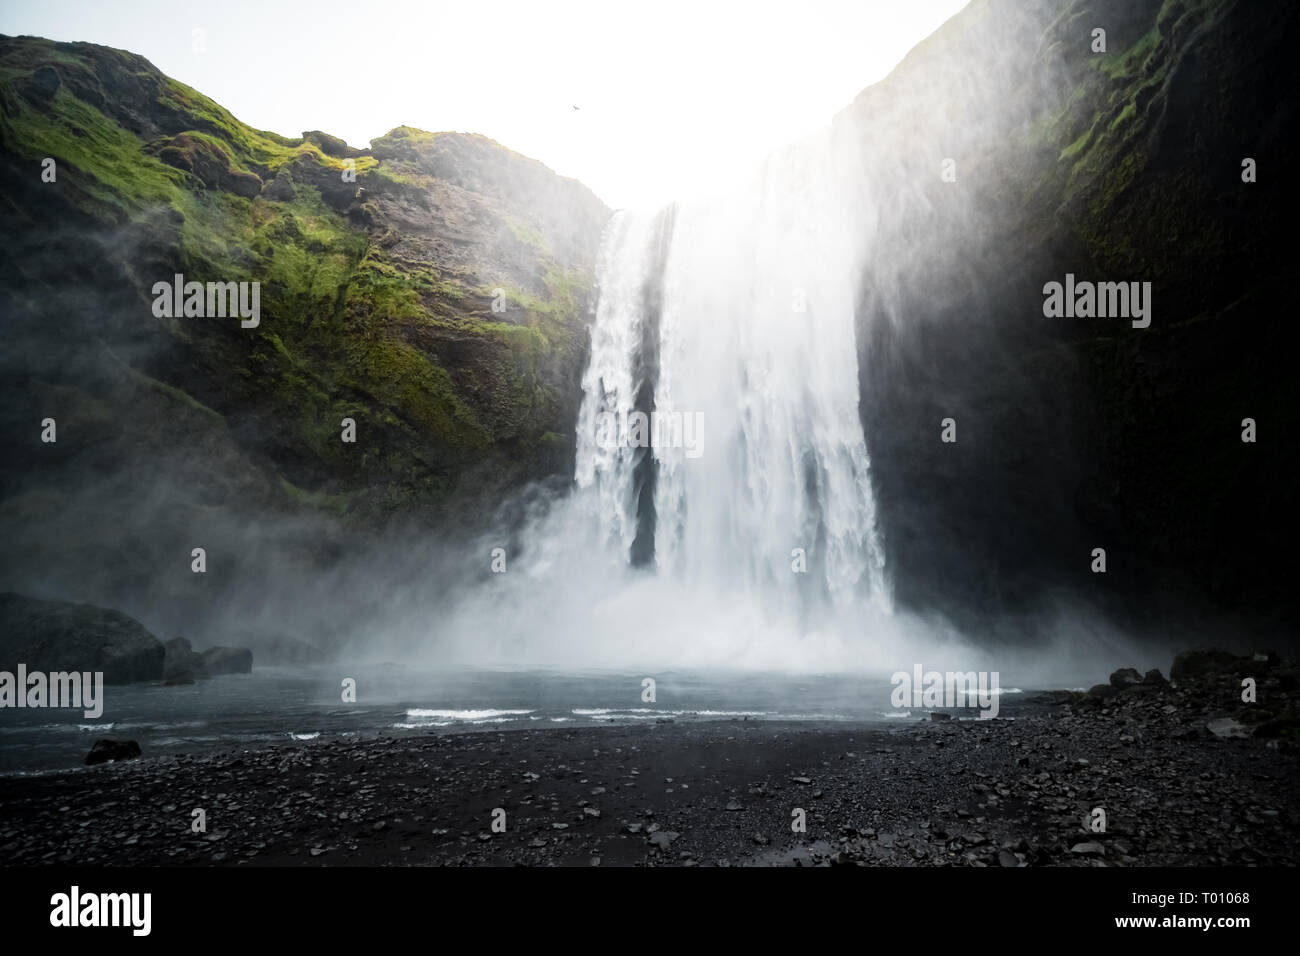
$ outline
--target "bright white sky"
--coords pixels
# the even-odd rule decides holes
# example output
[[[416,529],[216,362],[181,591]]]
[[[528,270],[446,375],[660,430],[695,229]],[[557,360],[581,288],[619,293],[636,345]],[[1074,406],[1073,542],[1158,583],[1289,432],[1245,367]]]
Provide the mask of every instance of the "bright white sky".
[[[613,207],[643,205],[704,191],[754,163],[772,149],[824,125],[863,88],[884,77],[912,47],[965,5],[966,0],[804,0],[777,4],[758,0],[533,0],[391,0],[387,2],[201,0],[0,0],[0,33],[96,42],[140,53],[165,72],[216,100],[249,125],[292,136],[321,128],[360,147],[398,125],[482,133],[587,185]],[[194,30],[204,30],[201,50],[195,49]]]

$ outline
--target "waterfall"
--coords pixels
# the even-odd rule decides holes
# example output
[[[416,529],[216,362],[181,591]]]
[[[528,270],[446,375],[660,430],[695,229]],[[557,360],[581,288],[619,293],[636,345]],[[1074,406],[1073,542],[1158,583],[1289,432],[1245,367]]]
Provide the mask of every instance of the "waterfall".
[[[648,564],[683,587],[706,590],[729,601],[752,601],[785,609],[866,602],[888,612],[890,604],[884,549],[878,532],[867,450],[858,411],[858,375],[854,330],[854,264],[848,226],[835,199],[835,176],[827,136],[796,145],[771,158],[752,182],[723,198],[686,202],[660,213],[618,212],[606,230],[599,269],[599,293],[576,438],[578,494],[594,494],[603,539],[632,564]],[[659,437],[672,439],[680,422],[701,422],[697,454],[677,440],[641,448],[624,433],[616,443],[601,435],[601,422],[628,420],[638,409],[674,424]]]
[[[869,456],[861,424],[854,316],[862,248],[836,183],[853,175],[834,168],[828,133],[780,152],[724,196],[680,202],[662,210],[617,212],[604,232],[576,434],[574,485],[566,495],[539,494],[522,531],[482,542],[480,554],[509,551],[508,569],[458,597],[454,610],[437,621],[442,657],[506,667],[733,668],[813,671],[892,666],[910,625],[892,610],[884,547],[877,525]]]

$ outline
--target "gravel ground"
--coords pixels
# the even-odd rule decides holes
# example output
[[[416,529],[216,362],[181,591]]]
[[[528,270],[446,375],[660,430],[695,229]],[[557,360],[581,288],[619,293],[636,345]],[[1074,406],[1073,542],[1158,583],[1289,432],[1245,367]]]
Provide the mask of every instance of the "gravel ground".
[[[316,742],[240,753],[121,761],[73,773],[0,780],[0,852],[6,865],[56,864],[157,865],[1002,865],[1295,865],[1300,854],[1300,776],[1297,772],[1294,666],[1225,657],[1173,685],[1122,673],[1088,693],[1038,694],[1029,715],[1013,720],[946,719],[860,727],[741,720],[453,734]],[[1258,703],[1239,702],[1242,671],[1258,679]],[[1106,831],[1094,832],[1084,824],[1098,806],[1105,811]],[[206,832],[191,831],[196,807],[206,813]],[[504,809],[504,831],[493,832],[494,809]],[[807,831],[793,831],[802,809]]]

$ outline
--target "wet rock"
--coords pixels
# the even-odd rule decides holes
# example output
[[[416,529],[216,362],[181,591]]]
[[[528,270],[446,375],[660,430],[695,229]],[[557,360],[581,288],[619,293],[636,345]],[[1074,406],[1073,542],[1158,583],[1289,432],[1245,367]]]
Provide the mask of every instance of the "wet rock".
[[[1177,654],[1171,667],[1170,677],[1174,682],[1230,671],[1237,665],[1237,658],[1232,654],[1218,650],[1188,650]]]
[[[103,672],[105,684],[121,684],[142,681],[155,681],[162,678],[165,646],[137,621],[120,611],[83,604],[38,600],[11,593],[0,594],[0,670],[16,672],[17,664],[24,663],[29,671],[57,672],[62,671]]]
[[[168,685],[193,683],[204,671],[202,656],[193,650],[189,639],[179,636],[164,643],[165,654],[163,666],[163,680]]]
[[[680,835],[676,832],[660,830],[649,835],[649,843],[658,850],[667,850],[678,837]]]
[[[1117,690],[1124,690],[1132,686],[1142,683],[1143,677],[1135,668],[1121,668],[1116,670],[1109,676],[1109,684]]]
[[[113,761],[134,759],[141,756],[141,748],[135,740],[124,740],[102,739],[95,742],[91,750],[87,755],[84,762],[89,765]]]
[[[1104,857],[1106,853],[1105,847],[1100,843],[1093,841],[1089,841],[1076,844],[1070,848],[1071,855],[1087,857]]]
[[[1221,738],[1236,738],[1247,737],[1251,735],[1251,730],[1234,718],[1220,718],[1209,721],[1206,726],[1208,730],[1215,736]]]

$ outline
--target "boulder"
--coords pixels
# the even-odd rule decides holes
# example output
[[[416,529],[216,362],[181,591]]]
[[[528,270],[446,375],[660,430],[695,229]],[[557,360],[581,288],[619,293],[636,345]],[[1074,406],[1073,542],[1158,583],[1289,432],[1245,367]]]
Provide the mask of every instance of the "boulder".
[[[85,763],[90,765],[119,760],[135,759],[141,757],[141,749],[137,742],[130,740],[121,741],[109,739],[102,739],[95,742],[85,759]]]
[[[165,646],[136,620],[119,611],[86,604],[39,600],[12,593],[0,594],[0,670],[15,671],[17,663],[24,663],[28,670],[102,672],[106,685],[158,680],[163,676]]]
[[[1100,699],[1104,699],[1113,696],[1119,692],[1117,688],[1109,684],[1097,684],[1090,688],[1088,692],[1089,697]]]
[[[274,201],[287,202],[293,201],[296,196],[296,192],[291,176],[283,169],[274,179],[261,188],[261,194],[262,198]]]
[[[205,650],[201,656],[203,676],[215,676],[225,674],[251,673],[253,658],[252,651],[246,648],[237,648],[218,646]]]
[[[341,158],[358,157],[366,154],[366,151],[349,146],[343,139],[318,130],[303,131],[303,140],[314,144],[325,154],[332,157]]]
[[[189,132],[184,132],[151,147],[163,163],[192,174],[207,188],[226,190],[247,198],[256,197],[263,187],[262,179],[253,172],[237,167],[228,147],[215,138]]]
[[[1204,676],[1216,673],[1229,672],[1236,666],[1238,659],[1226,651],[1197,649],[1181,652],[1177,654],[1171,667],[1171,680],[1178,681]]]
[[[1159,669],[1151,669],[1143,676],[1143,684],[1159,687],[1167,686],[1168,682],[1164,677]]]
[[[163,679],[168,685],[193,683],[197,677],[202,676],[204,668],[202,656],[193,650],[188,639],[179,636],[163,644],[166,652],[163,670]]]
[[[1119,668],[1110,675],[1109,680],[1110,685],[1118,690],[1124,690],[1131,686],[1136,685],[1141,683],[1143,679],[1141,675],[1136,669],[1130,668]]]
[[[1208,721],[1207,728],[1214,736],[1225,739],[1251,736],[1251,730],[1235,718],[1225,717]]]
[[[1070,853],[1078,856],[1095,857],[1104,857],[1106,854],[1105,848],[1101,843],[1094,841],[1088,841],[1079,843],[1071,847]]]

